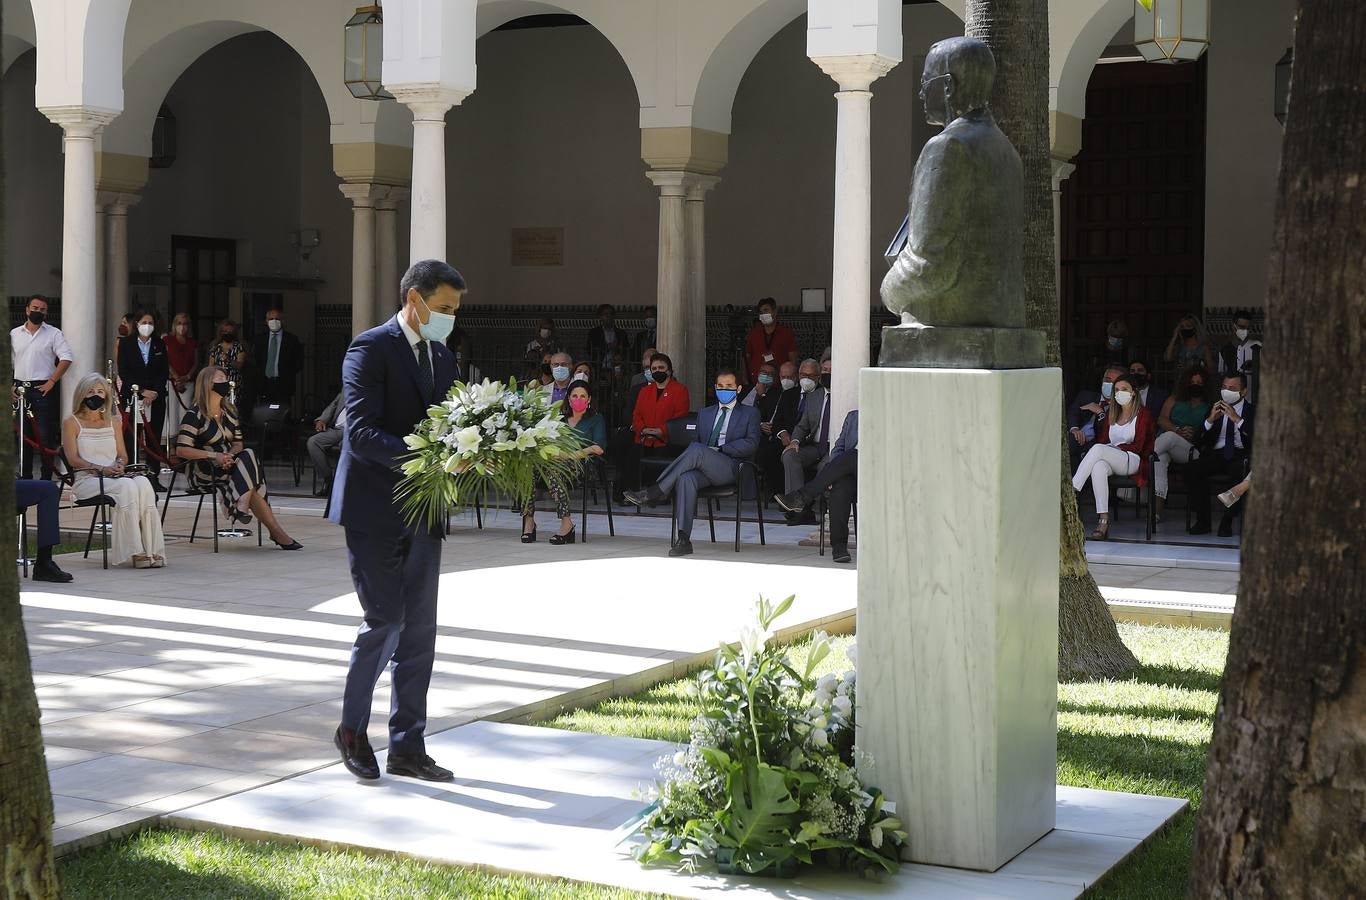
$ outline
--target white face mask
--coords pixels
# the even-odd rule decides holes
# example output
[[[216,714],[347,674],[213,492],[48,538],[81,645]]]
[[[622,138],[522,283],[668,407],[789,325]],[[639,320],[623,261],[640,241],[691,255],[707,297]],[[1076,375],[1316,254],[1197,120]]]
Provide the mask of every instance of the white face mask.
[[[1122,390],[1114,393],[1114,399],[1120,406],[1125,407],[1133,400],[1135,395],[1131,391]]]
[[[811,392],[817,386],[817,382],[813,379],[808,377],[802,377],[800,381],[801,388],[804,393]]]
[[[774,318],[771,313],[762,313],[758,316],[760,323],[766,326],[773,324]]]
[[[548,339],[551,333],[550,329],[541,328],[539,332],[539,336],[543,339]]]
[[[796,383],[794,379],[790,378],[782,378],[780,383],[784,391],[789,390],[793,388]]]
[[[1246,341],[1249,335],[1248,329],[1239,328],[1235,330],[1234,334],[1240,342]]]
[[[278,319],[271,319],[267,321],[267,327],[272,333],[279,332],[282,328],[282,321]]]
[[[143,337],[150,337],[154,330],[154,325],[150,323],[143,323],[138,325],[138,332]]]
[[[1226,404],[1233,405],[1240,401],[1242,398],[1241,392],[1225,389],[1221,389],[1221,398]]]

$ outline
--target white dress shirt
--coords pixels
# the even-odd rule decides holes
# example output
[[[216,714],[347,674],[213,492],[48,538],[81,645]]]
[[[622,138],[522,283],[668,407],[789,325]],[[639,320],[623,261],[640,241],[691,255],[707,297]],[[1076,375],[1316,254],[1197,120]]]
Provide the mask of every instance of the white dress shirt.
[[[1211,422],[1207,419],[1204,426],[1208,430],[1217,428],[1219,436],[1214,445],[1214,449],[1221,450],[1225,447],[1229,419],[1224,415],[1218,418],[1216,422]],[[1240,425],[1235,425],[1233,431],[1235,449],[1244,449]],[[1244,398],[1231,406],[1237,416],[1242,419],[1245,402]]]
[[[45,322],[34,332],[30,332],[26,325],[21,325],[11,330],[13,355],[14,379],[27,382],[48,380],[54,374],[58,360],[73,361],[74,358],[67,341],[60,330]]]
[[[718,449],[725,445],[729,428],[730,428],[737,402],[733,400],[730,404],[719,407],[717,415],[720,416],[724,410],[725,418],[722,424],[722,428],[717,440],[716,448]],[[715,427],[715,422],[713,422],[713,430]]]
[[[418,349],[418,343],[424,340],[417,332],[413,330],[407,322],[404,315],[401,313],[397,317],[401,328],[409,344],[415,359],[420,365],[420,355]],[[431,350],[429,345],[428,352],[429,363],[432,358]]]

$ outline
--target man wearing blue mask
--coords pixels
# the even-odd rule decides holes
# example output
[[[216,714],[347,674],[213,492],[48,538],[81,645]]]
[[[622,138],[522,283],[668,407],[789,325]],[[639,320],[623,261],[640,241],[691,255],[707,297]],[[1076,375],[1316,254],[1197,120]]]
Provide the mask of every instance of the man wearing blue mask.
[[[551,388],[551,402],[561,402],[566,399],[570,391],[572,370],[575,362],[570,354],[563,352],[558,352],[551,357],[551,373],[553,381]]]
[[[738,403],[738,380],[734,369],[720,368],[713,383],[718,405],[706,407],[697,414],[694,442],[664,470],[657,482],[642,491],[627,491],[624,495],[627,501],[638,506],[657,505],[676,494],[678,530],[669,552],[671,558],[693,554],[690,538],[698,492],[701,488],[736,484],[741,461],[752,461],[759,445],[760,420],[755,408]]]
[[[1126,373],[1126,368],[1117,364],[1111,364],[1105,369],[1099,391],[1082,389],[1073,399],[1068,410],[1069,440],[1068,445],[1073,471],[1080,460],[1082,454],[1095,439],[1095,425],[1107,413],[1115,379]]]
[[[344,527],[351,573],[364,616],[351,652],[339,727],[333,737],[347,770],[360,779],[377,780],[381,774],[366,733],[374,688],[385,667],[394,662],[387,773],[430,781],[450,781],[454,776],[425,754],[427,695],[435,652],[441,537],[439,528],[407,526],[393,492],[400,479],[399,462],[408,452],[404,440],[425,417],[429,406],[445,397],[457,374],[454,358],[443,342],[450,333],[466,287],[463,277],[443,260],[425,260],[414,263],[400,281],[401,309],[385,323],[356,336],[343,358],[342,381],[345,421],[341,453],[333,486],[330,520]]]

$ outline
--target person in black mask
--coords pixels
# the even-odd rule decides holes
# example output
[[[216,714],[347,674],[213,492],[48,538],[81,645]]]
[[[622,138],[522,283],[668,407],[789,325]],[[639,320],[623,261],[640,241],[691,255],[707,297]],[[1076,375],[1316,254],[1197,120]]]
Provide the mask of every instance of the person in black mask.
[[[1165,361],[1173,365],[1173,370],[1178,372],[1194,366],[1202,366],[1208,371],[1212,372],[1214,367],[1214,352],[1200,321],[1196,316],[1188,314],[1180,319],[1174,331],[1164,354]]]
[[[73,354],[62,332],[47,322],[48,304],[41,295],[33,295],[27,305],[25,322],[11,331],[13,359],[13,380],[12,399],[17,401],[18,389],[24,387],[26,405],[30,415],[23,423],[23,437],[28,442],[23,455],[23,479],[32,479],[33,457],[39,457],[42,478],[50,481],[53,471],[52,458],[60,438],[58,426],[60,394],[57,390],[58,383],[73,361]]]
[[[1139,389],[1141,404],[1151,412],[1155,419],[1159,416],[1170,393],[1165,389],[1152,383],[1151,372],[1150,368],[1144,360],[1136,359],[1129,364],[1129,373],[1134,386]]]
[[[651,381],[640,388],[633,411],[631,428],[623,433],[615,450],[615,455],[622,469],[622,487],[639,487],[639,463],[642,456],[663,454],[668,446],[668,422],[690,412],[690,398],[688,388],[673,378],[672,360],[665,354],[656,352],[650,359]]]

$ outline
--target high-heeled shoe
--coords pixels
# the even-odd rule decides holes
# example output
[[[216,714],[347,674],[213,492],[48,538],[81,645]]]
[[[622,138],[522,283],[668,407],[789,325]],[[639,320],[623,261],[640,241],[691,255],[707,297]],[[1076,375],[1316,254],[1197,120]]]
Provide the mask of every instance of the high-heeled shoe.
[[[555,534],[549,538],[548,543],[554,545],[559,545],[574,544],[576,541],[576,529],[571,528],[571,530],[564,534]]]
[[[229,511],[229,515],[232,521],[242,525],[250,524],[252,520],[252,516],[248,513],[240,511],[232,507]]]
[[[1090,539],[1100,541],[1108,541],[1109,521],[1108,515],[1102,515],[1099,519],[1096,527],[1089,536]]]
[[[303,545],[296,540],[292,540],[289,544],[283,544],[271,537],[272,543],[276,544],[279,549],[290,551],[303,550]]]
[[[521,536],[521,543],[526,544],[535,543],[537,539],[537,531],[534,527],[530,532],[524,532]]]

